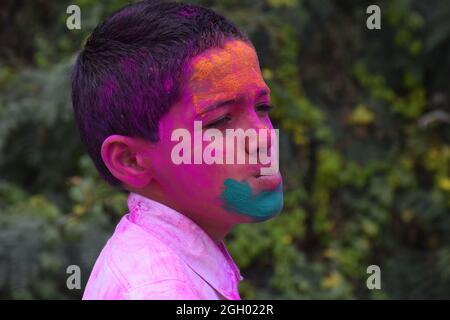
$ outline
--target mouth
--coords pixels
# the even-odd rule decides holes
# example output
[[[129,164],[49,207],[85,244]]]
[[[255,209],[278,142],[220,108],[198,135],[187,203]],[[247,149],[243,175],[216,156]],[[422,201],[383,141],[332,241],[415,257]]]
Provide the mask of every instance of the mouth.
[[[255,189],[259,190],[260,191],[268,191],[276,189],[282,182],[282,178],[280,173],[279,172],[273,175],[261,175],[259,171],[258,173],[253,175],[250,182],[254,185]]]

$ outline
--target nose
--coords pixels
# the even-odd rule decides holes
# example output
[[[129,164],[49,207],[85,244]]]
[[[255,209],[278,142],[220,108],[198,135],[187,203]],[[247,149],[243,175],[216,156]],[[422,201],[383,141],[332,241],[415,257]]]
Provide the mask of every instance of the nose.
[[[252,126],[251,125],[251,129],[255,130],[255,135],[248,136],[245,141],[245,150],[248,155],[253,156],[257,156],[261,152],[267,153],[267,150],[270,150],[272,145],[272,135],[274,134],[272,128],[268,123],[257,117]],[[270,156],[270,154],[267,155]]]

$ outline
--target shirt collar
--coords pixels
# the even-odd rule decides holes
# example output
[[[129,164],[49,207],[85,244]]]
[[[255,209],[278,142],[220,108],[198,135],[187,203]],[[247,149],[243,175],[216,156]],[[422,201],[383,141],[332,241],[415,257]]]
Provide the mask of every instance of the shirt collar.
[[[163,204],[135,193],[131,192],[128,198],[128,205],[130,213],[130,221],[138,225],[173,249],[188,266],[215,289],[228,299],[239,299],[239,295],[237,287],[239,281],[243,279],[237,266],[234,262],[223,241],[217,244],[213,241],[205,231],[189,218],[177,211]]]

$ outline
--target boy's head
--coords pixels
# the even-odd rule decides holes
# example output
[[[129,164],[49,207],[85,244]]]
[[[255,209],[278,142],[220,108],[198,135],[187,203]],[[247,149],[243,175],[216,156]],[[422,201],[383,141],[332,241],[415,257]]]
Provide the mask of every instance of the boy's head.
[[[176,129],[192,135],[192,143],[177,156],[193,158],[207,149],[209,143],[196,144],[195,137],[199,130],[213,129],[217,139],[229,129],[265,131],[265,148],[269,149],[274,137],[272,125],[268,116],[270,105],[269,89],[262,78],[256,53],[252,44],[242,32],[222,16],[205,7],[176,3],[148,1],[127,6],[111,16],[95,29],[78,58],[72,73],[72,96],[75,116],[82,140],[102,177],[110,184],[135,192],[164,203],[188,216],[212,232],[217,229],[230,228],[237,223],[268,219],[280,211],[282,204],[281,177],[278,172],[268,176],[260,176],[261,163],[245,164],[221,163],[208,164],[196,161],[180,164],[173,160],[182,138],[173,139]],[[235,154],[241,151],[248,156],[260,152],[262,136],[258,136],[258,144],[252,144],[250,136],[233,147]],[[212,155],[225,155],[225,138],[224,145],[216,144]],[[194,127],[194,121],[201,121],[201,126]]]

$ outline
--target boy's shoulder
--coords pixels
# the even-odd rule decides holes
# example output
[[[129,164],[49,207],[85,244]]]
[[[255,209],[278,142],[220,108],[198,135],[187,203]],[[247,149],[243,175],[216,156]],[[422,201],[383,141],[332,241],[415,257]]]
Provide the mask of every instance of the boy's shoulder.
[[[118,224],[114,233],[110,240],[110,249],[108,253],[108,258],[112,265],[116,267],[118,271],[126,273],[130,287],[136,284],[132,282],[135,281],[142,285],[142,280],[154,280],[178,278],[183,277],[183,273],[176,272],[177,270],[176,266],[184,263],[178,253],[174,251],[167,241],[163,241],[157,235],[157,230],[153,233],[148,231],[128,220],[128,215],[125,215]],[[133,279],[128,279],[130,274],[134,274]],[[141,279],[137,277],[146,277]]]
[[[189,268],[180,257],[166,242],[161,240],[155,235],[130,221],[129,216],[125,215],[118,224],[114,232],[102,250],[95,264],[85,290],[83,298],[94,299],[93,293],[98,294],[105,289],[114,296],[110,297],[101,296],[96,298],[104,299],[125,298],[124,296],[148,285],[153,285],[157,283],[179,286],[189,282],[186,275]]]

